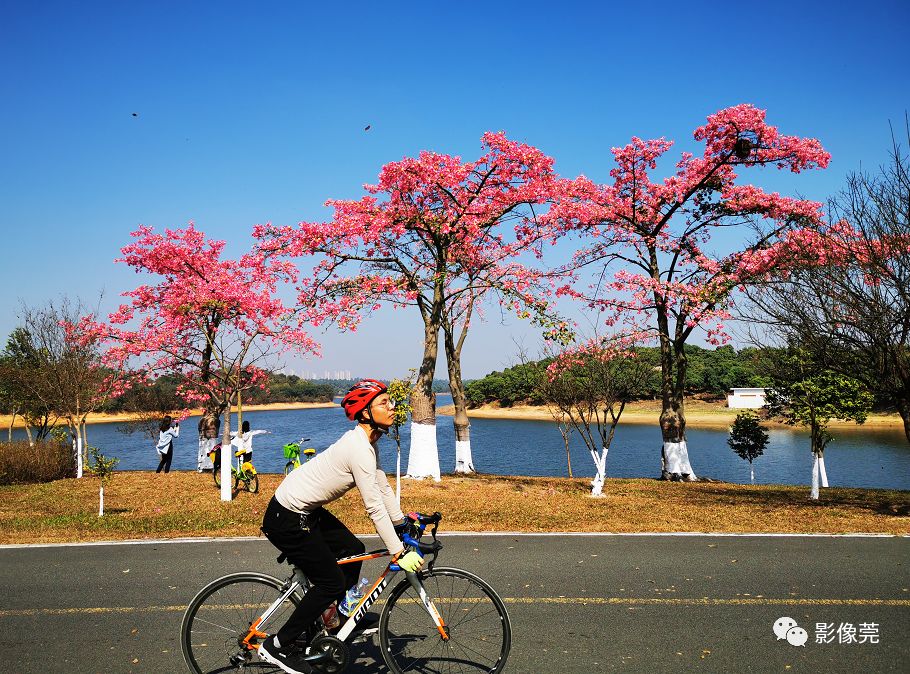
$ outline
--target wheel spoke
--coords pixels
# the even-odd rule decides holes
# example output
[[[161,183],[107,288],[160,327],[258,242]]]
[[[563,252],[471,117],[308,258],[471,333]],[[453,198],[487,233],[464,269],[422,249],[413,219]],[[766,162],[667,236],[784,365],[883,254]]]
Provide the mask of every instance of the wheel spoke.
[[[225,671],[234,671],[238,666],[261,667],[254,652],[242,643],[249,631],[250,626],[281,593],[282,581],[261,574],[247,573],[237,573],[214,581],[194,598],[186,612],[181,629],[181,643],[185,660],[190,668],[198,674],[208,674]],[[291,600],[280,607],[270,620],[270,624],[281,624],[286,620],[298,600],[295,594]]]
[[[423,585],[447,626],[449,638],[444,640],[415,592],[406,581],[394,589],[384,616],[384,628],[380,632],[383,656],[392,672],[419,672],[423,674],[475,674],[481,672],[498,672],[502,670],[510,648],[511,632],[505,607],[492,589],[480,579],[464,571],[438,568],[421,574]]]

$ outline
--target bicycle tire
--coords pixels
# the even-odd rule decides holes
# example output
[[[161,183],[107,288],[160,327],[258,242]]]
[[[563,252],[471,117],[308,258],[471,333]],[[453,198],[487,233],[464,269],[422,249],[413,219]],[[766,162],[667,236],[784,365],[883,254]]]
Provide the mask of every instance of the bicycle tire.
[[[213,477],[216,487],[220,488],[221,484],[221,477],[220,472],[221,474],[220,467],[218,468],[213,470]]]
[[[288,461],[285,466],[284,470],[284,474],[287,475],[296,467],[294,461]]]
[[[259,478],[257,473],[248,480],[246,482],[247,489],[250,493],[254,494],[259,491]]]
[[[250,626],[280,594],[283,582],[269,575],[251,572],[241,572],[223,576],[206,585],[192,600],[185,611],[180,630],[181,647],[186,665],[193,674],[209,674],[238,671],[238,666],[232,663],[231,658],[243,658],[245,668],[269,668],[262,671],[278,671],[272,665],[259,661],[257,656],[240,645]],[[286,621],[294,607],[299,603],[300,598],[296,592],[270,619],[268,627],[276,631]]]
[[[419,672],[426,674],[449,672],[485,672],[492,674],[500,673],[505,666],[511,646],[511,625],[504,603],[490,585],[475,575],[457,568],[438,567],[417,574],[449,630],[449,640],[444,641],[416,593],[406,578],[394,587],[380,618],[379,632],[381,652],[386,665],[392,673]]]

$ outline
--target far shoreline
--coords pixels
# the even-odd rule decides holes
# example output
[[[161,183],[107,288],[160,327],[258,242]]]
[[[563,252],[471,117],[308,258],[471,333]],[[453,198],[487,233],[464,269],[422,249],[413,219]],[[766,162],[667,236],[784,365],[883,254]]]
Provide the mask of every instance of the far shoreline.
[[[716,429],[730,427],[738,413],[746,410],[726,407],[726,405],[706,403],[702,401],[687,401],[685,415],[687,427]],[[466,410],[469,418],[512,420],[555,421],[554,417],[546,406],[516,405],[509,407],[502,407],[494,403]],[[854,428],[858,430],[881,429],[903,431],[903,421],[898,413],[871,414],[863,425],[857,424],[851,421],[831,420],[829,425],[839,430]],[[620,424],[651,425],[659,425],[660,408],[652,400],[644,403],[639,402],[628,404],[620,419]],[[437,416],[454,416],[454,406],[447,405],[437,408]],[[763,424],[776,427],[791,427],[779,421],[764,420]]]

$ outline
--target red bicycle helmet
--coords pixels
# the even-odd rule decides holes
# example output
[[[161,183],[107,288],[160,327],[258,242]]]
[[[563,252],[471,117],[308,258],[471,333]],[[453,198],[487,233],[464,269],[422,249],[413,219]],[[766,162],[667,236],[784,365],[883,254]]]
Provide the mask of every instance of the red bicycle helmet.
[[[349,420],[354,421],[359,413],[368,407],[372,400],[388,390],[387,386],[381,382],[373,379],[364,379],[353,386],[344,397],[341,403]]]

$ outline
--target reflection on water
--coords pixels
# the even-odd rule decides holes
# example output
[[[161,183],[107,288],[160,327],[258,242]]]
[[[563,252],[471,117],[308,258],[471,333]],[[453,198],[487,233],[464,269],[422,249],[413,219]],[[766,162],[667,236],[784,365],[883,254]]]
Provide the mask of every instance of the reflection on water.
[[[562,438],[553,422],[486,419],[471,419],[472,449],[475,468],[483,473],[540,476],[567,476],[567,460]],[[910,448],[901,429],[859,428],[833,429],[835,437],[825,454],[829,485],[910,489]],[[243,414],[253,428],[269,429],[272,433],[254,438],[254,462],[259,472],[281,472],[285,463],[281,445],[307,435],[311,440],[309,444],[321,451],[352,426],[339,408],[278,411],[253,411]],[[808,484],[812,466],[808,435],[805,431],[776,428],[770,431],[769,448],[755,463],[756,483]],[[661,437],[657,426],[627,424],[618,428],[606,462],[609,477],[654,477],[659,474]],[[691,429],[687,432],[691,462],[697,474],[731,482],[748,483],[750,467],[727,446],[727,430]],[[120,424],[95,424],[88,428],[89,443],[100,448],[105,455],[120,457],[120,470],[153,470],[159,461],[152,440],[119,432]],[[187,419],[175,444],[174,470],[195,469],[197,448],[195,430],[198,417]],[[448,473],[454,465],[454,434],[451,417],[439,417],[437,429],[441,470]],[[594,476],[592,459],[578,437],[573,437],[570,446],[573,474],[578,477]],[[395,470],[395,443],[389,438],[380,441],[383,465],[389,471]],[[408,428],[402,428],[402,468],[407,469]]]

